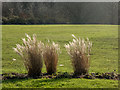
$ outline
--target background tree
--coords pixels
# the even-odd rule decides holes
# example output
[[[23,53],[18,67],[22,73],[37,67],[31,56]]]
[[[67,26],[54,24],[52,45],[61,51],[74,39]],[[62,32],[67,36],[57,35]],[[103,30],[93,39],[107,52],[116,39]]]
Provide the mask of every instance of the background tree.
[[[68,23],[72,24],[76,23],[81,24],[117,24],[118,16],[117,11],[118,13],[118,3],[116,2],[63,2],[65,3],[61,2],[3,2],[2,9],[3,18],[2,20],[3,24],[44,24],[61,23]]]

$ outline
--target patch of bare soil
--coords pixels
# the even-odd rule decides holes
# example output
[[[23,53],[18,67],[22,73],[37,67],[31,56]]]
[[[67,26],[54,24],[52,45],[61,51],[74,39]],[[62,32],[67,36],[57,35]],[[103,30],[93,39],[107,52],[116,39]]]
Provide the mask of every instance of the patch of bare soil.
[[[91,73],[83,75],[75,75],[72,73],[70,74],[66,72],[62,73],[64,72],[59,72],[56,74],[48,75],[47,73],[43,73],[39,76],[35,77],[30,77],[26,74],[12,73],[5,73],[1,75],[0,76],[0,80],[2,77],[2,80],[15,79],[19,79],[34,78],[34,79],[41,78],[49,78],[53,79],[68,78],[78,78],[93,79],[109,79],[116,80],[120,80],[120,74],[117,74],[113,72],[111,73]]]

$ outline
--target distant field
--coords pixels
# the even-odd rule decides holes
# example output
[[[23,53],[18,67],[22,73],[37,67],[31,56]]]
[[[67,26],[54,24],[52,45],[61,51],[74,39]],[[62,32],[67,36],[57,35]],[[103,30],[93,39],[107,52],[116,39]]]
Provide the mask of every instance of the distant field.
[[[23,65],[21,58],[14,52],[13,51],[12,47],[15,47],[15,44],[19,43],[22,44],[22,42],[21,38],[25,38],[25,33],[29,34],[31,37],[34,33],[38,35],[37,36],[38,40],[45,42],[49,39],[49,40],[54,41],[59,44],[60,44],[62,53],[60,54],[57,69],[58,72],[69,72],[69,73],[73,72],[73,70],[71,64],[70,59],[65,50],[64,45],[70,41],[72,41],[72,37],[71,34],[73,34],[78,37],[84,38],[88,37],[93,44],[91,55],[89,72],[101,72],[99,73],[106,72],[111,72],[115,70],[117,74],[118,70],[118,26],[116,25],[3,25],[2,28],[2,73],[16,72],[19,73],[26,73],[26,71]],[[101,79],[103,80],[97,79],[93,80],[83,79],[62,79],[58,80],[42,79],[31,79],[25,80],[27,79],[22,80],[18,80],[14,79],[16,80],[9,80],[3,81],[3,87],[35,87],[54,88],[61,88],[59,87],[69,88],[73,87],[73,88],[77,87],[86,88],[98,88],[96,87],[102,88],[107,87],[105,88],[110,88],[117,87],[118,83],[118,81],[114,80],[107,80]],[[46,72],[45,65],[42,70],[42,72]],[[13,57],[14,58],[18,59],[13,63],[12,62]],[[65,65],[63,67],[59,66],[61,64]]]

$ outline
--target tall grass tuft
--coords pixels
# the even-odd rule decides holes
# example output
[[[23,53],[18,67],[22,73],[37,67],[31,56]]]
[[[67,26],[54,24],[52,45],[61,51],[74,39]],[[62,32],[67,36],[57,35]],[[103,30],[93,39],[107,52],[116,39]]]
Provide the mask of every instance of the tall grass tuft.
[[[53,41],[52,45],[49,41],[48,44],[45,45],[43,51],[43,57],[46,68],[47,72],[47,74],[51,74],[56,72],[57,69],[58,57],[60,49],[59,45],[54,43]]]
[[[74,71],[75,76],[76,75],[79,75],[88,73],[89,65],[90,54],[92,45],[92,41],[91,43],[87,37],[87,40],[86,40],[79,38],[80,39],[76,38],[72,33],[73,38],[74,38],[72,42],[69,42],[69,44],[65,44],[65,49],[66,47],[67,52],[70,56],[71,58]]]
[[[27,38],[27,41],[24,37],[23,39],[22,37],[23,43],[22,45],[18,44],[16,44],[16,48],[13,48],[15,52],[19,54],[22,58],[24,63],[24,65],[28,72],[28,76],[33,77],[38,76],[42,73],[41,72],[43,64],[42,57],[42,49],[44,45],[41,41],[39,42],[38,42],[35,34],[33,34],[33,38],[31,40],[31,37],[27,34],[25,34]]]

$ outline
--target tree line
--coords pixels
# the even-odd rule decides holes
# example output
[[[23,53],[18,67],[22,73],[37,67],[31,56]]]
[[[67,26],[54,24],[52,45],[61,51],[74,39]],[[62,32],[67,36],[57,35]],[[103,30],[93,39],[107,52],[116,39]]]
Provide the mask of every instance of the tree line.
[[[2,24],[61,24],[59,23],[68,24],[117,24],[118,17],[117,12],[118,7],[117,6],[118,3],[114,2],[83,2],[85,3],[81,2],[3,2],[2,5]]]

